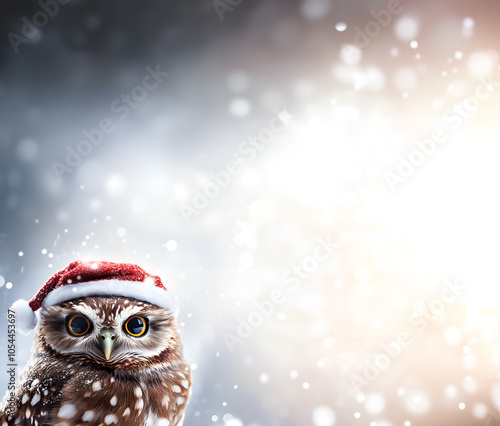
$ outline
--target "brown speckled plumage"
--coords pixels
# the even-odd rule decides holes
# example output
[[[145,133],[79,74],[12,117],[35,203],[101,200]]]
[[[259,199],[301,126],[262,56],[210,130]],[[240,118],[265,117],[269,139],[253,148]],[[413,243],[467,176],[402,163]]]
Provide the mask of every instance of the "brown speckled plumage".
[[[46,308],[41,312],[40,323],[35,334],[31,360],[21,375],[16,390],[16,412],[10,416],[4,412],[0,418],[0,426],[9,425],[97,426],[114,425],[130,426],[181,425],[191,389],[191,375],[189,366],[184,359],[176,322],[171,312],[148,303],[121,297],[96,297],[77,299]],[[84,315],[92,322],[93,330],[83,337],[75,337],[69,334],[66,328],[66,318],[75,313]],[[124,332],[123,323],[134,314],[149,319],[149,329],[142,337],[133,337]],[[103,328],[115,330],[116,338],[110,358],[106,360],[99,339],[99,334]]]

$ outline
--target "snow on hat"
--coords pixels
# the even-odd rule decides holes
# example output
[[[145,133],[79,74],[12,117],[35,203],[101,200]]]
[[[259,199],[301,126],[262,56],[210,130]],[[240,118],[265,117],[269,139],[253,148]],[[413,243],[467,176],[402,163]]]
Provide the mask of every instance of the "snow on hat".
[[[172,311],[177,317],[178,311],[178,302],[176,297],[172,296],[163,285],[159,277],[147,273],[140,267],[134,264],[99,261],[82,262],[78,260],[71,263],[65,268],[52,276],[29,302],[21,299],[15,302],[11,309],[16,313],[16,328],[25,335],[36,327],[37,321],[36,310],[81,297],[100,295],[129,297],[147,302]]]

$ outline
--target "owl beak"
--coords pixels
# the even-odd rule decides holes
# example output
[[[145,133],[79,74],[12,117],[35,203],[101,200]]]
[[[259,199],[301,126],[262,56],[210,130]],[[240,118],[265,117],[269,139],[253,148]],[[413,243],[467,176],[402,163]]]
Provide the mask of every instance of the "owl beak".
[[[114,344],[116,338],[116,334],[114,330],[107,328],[101,330],[100,334],[101,344],[106,360],[109,360]]]

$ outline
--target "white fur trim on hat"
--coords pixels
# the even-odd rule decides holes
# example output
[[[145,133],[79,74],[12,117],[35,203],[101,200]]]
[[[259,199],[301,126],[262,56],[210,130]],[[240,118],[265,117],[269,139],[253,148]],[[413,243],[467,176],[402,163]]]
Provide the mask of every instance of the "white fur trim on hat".
[[[15,320],[16,330],[20,332],[25,335],[29,334],[36,326],[37,322],[37,317],[35,313],[31,308],[26,300],[20,299],[13,303],[10,309],[15,312]]]
[[[179,310],[179,306],[178,299],[168,291],[155,286],[153,281],[147,279],[143,282],[112,279],[107,280],[98,280],[65,285],[54,289],[46,296],[41,307],[46,307],[77,298],[89,296],[108,295],[127,297],[147,302],[160,307],[171,310],[177,317]]]

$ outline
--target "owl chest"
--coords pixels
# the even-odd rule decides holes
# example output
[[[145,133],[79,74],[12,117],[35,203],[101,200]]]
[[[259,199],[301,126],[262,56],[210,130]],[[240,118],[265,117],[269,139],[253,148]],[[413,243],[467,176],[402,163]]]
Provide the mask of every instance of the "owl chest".
[[[78,374],[66,383],[62,391],[60,405],[54,411],[51,416],[54,420],[54,425],[74,425],[83,423],[87,425],[109,425],[138,426],[169,425],[173,426],[182,424],[182,417],[188,397],[188,389],[170,382],[159,377],[152,381],[140,380],[133,378],[118,378],[112,375],[93,372],[89,374]]]

